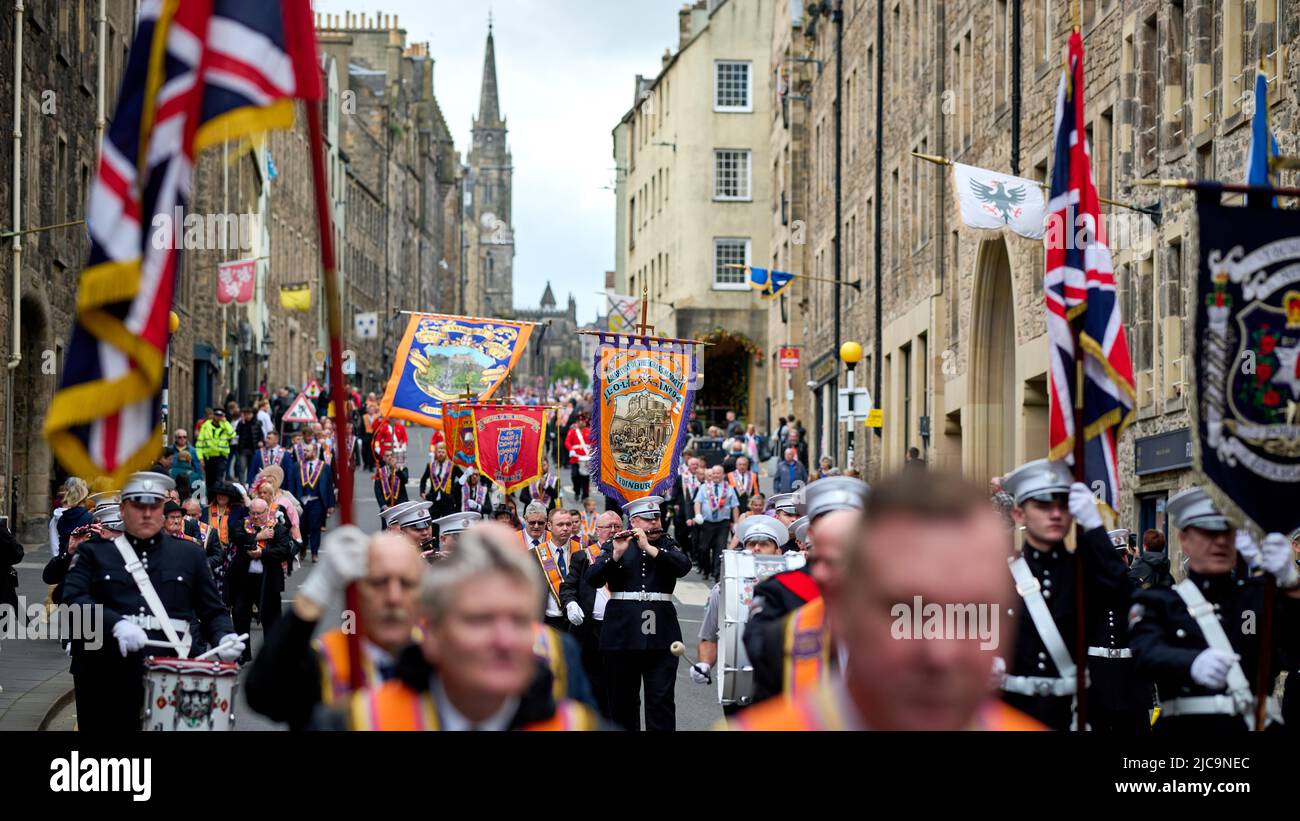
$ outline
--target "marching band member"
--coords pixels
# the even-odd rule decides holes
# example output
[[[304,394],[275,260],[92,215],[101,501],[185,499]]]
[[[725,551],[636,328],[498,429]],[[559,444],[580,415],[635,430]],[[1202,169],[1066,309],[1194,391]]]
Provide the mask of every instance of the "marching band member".
[[[318,705],[344,704],[352,692],[347,637],[342,627],[327,631],[312,641],[319,622],[329,609],[341,607],[345,588],[355,583],[360,597],[357,624],[361,634],[363,680],[372,685],[394,676],[396,655],[414,638],[416,607],[424,565],[405,535],[384,532],[368,537],[356,526],[344,526],[326,536],[324,559],[299,587],[290,610],[268,634],[245,680],[248,703],[254,710],[276,721],[287,722],[292,730],[306,729]]]
[[[1281,533],[1269,533],[1260,545],[1244,530],[1237,530],[1203,489],[1190,488],[1168,500],[1166,510],[1187,559],[1187,577],[1172,588],[1153,588],[1136,591],[1128,617],[1131,645],[1139,671],[1153,677],[1160,700],[1160,712],[1154,731],[1192,735],[1241,732],[1255,728],[1255,685],[1261,654],[1269,654],[1269,694],[1283,658],[1300,652],[1300,578],[1289,539]],[[1276,581],[1277,599],[1271,647],[1264,647],[1260,631],[1243,629],[1252,614],[1264,613],[1268,576]],[[1236,576],[1239,555],[1267,575]]]
[[[382,510],[409,499],[406,487],[408,479],[407,469],[403,467],[398,467],[396,452],[390,450],[384,455],[383,462],[374,473],[374,489],[377,505]]]
[[[608,585],[610,596],[599,638],[601,652],[606,654],[611,710],[616,723],[631,731],[641,729],[639,694],[644,683],[646,730],[675,731],[674,687],[678,660],[668,648],[681,639],[681,630],[671,596],[677,580],[690,573],[691,561],[664,531],[660,511],[663,499],[657,496],[645,496],[626,505],[630,530],[609,538],[585,575],[585,582],[594,588]],[[647,632],[645,625],[652,620],[655,629]]]
[[[719,631],[719,618],[721,583],[715,583],[709,594],[698,637],[697,656],[698,662],[689,669],[691,680],[698,684],[710,683],[709,673],[717,662]],[[788,535],[786,529],[774,517],[758,514],[741,521],[737,526],[736,536],[740,549],[749,551],[756,555],[780,555],[781,547]],[[723,705],[724,714],[729,715],[742,708],[738,705]]]
[[[1008,658],[1002,688],[1005,702],[1052,728],[1065,731],[1072,726],[1077,664],[1090,660],[1072,658],[1078,618],[1084,618],[1089,647],[1128,649],[1123,620],[1133,589],[1126,567],[1109,540],[1091,490],[1076,480],[1063,462],[1040,459],[1024,464],[1003,478],[1003,486],[1013,499],[1012,519],[1024,528],[1025,549],[1010,565],[1021,600],[1012,610],[1018,628],[1012,657]],[[1084,579],[1077,578],[1077,559],[1067,551],[1063,539],[1076,519],[1080,527]],[[1104,684],[1095,673],[1089,693],[1099,694],[1099,688],[1115,686],[1112,677],[1104,676]],[[1086,614],[1077,613],[1075,584],[1083,584]],[[1088,700],[1100,707],[1108,696]],[[1097,712],[1093,719],[1104,719],[1103,712]],[[1122,662],[1132,668],[1131,657]]]
[[[105,626],[112,638],[96,648],[82,640],[74,640],[72,666],[79,730],[128,732],[140,730],[144,697],[143,664],[147,640],[178,637],[196,618],[207,640],[217,646],[229,637],[217,654],[223,661],[235,661],[244,650],[244,643],[236,639],[230,618],[219,596],[201,548],[162,532],[164,498],[175,486],[170,477],[152,473],[133,473],[122,488],[120,513],[125,533],[112,540],[96,537],[80,545],[72,559],[64,587],[64,601],[71,606],[102,606]],[[165,612],[154,613],[147,599],[155,595]]]
[[[775,494],[768,498],[767,508],[776,519],[788,528],[802,515],[797,506],[794,493],[784,493],[782,494]],[[788,542],[784,547],[784,551],[795,549]]]
[[[353,694],[343,714],[334,714],[328,728],[343,726],[356,730],[579,730],[599,728],[599,718],[582,703],[555,697],[554,679],[548,667],[535,656],[537,604],[543,589],[530,561],[512,546],[514,534],[494,524],[483,524],[463,536],[454,555],[425,570],[419,608],[424,625],[420,642],[407,648],[398,659],[398,677]]]
[[[845,550],[843,584],[829,603],[837,639],[846,652],[843,675],[785,699],[771,699],[742,711],[728,721],[729,728],[748,730],[1035,730],[1043,725],[996,699],[988,673],[998,652],[998,641],[981,641],[967,634],[900,640],[896,632],[898,602],[964,606],[975,601],[999,613],[1009,605],[1014,594],[1005,566],[1005,530],[982,489],[956,477],[906,470],[877,484],[866,501],[866,517],[856,511],[840,513],[857,519]],[[809,511],[816,509],[814,490],[824,479],[809,485]]]
[[[437,519],[457,511],[460,507],[459,496],[461,489],[462,470],[448,458],[447,446],[445,442],[440,442],[433,448],[433,455],[420,480],[420,496],[432,503],[431,513]]]
[[[438,546],[436,551],[425,551],[421,556],[428,561],[440,560],[453,554],[459,541],[460,536],[476,522],[481,521],[482,517],[478,513],[468,512],[450,514],[439,519],[433,523],[438,533]]]
[[[807,535],[809,523],[808,517],[803,516],[791,523],[788,528],[789,539],[784,552],[792,552],[805,553],[812,547]]]
[[[392,513],[387,519],[387,530],[400,532],[406,536],[422,551],[429,551],[435,549],[434,524],[430,515],[431,503],[426,501],[416,501],[402,504],[392,509]]]
[[[398,458],[398,464],[404,466],[408,441],[408,437],[405,425],[400,420],[384,417],[375,425],[372,440],[372,451],[377,461],[382,462],[386,454],[390,451],[396,451]]]
[[[844,559],[860,524],[861,511],[865,508],[870,488],[859,479],[841,476],[824,478],[807,486],[804,491],[809,522],[808,537],[815,546],[805,567],[778,574],[756,585],[743,640],[754,670],[754,702],[815,685],[829,677],[832,665],[842,666],[842,660],[830,653],[832,643],[827,611],[842,579]]]

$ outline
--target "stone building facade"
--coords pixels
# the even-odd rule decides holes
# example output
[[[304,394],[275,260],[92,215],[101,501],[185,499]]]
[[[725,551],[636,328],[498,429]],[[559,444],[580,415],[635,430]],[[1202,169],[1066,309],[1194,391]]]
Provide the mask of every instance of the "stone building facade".
[[[726,409],[764,425],[771,416],[766,400],[768,308],[746,283],[745,265],[761,265],[769,258],[770,208],[773,178],[770,168],[771,120],[775,113],[766,77],[771,55],[774,0],[699,0],[680,9],[678,48],[665,52],[660,72],[654,78],[636,77],[633,105],[613,131],[625,143],[614,151],[623,179],[617,187],[626,228],[616,249],[617,293],[649,297],[649,319],[659,334],[712,341],[703,351],[704,378],[695,405],[702,418],[721,420]]]
[[[1044,181],[1049,170],[1054,101],[1071,23],[1068,4],[1057,0],[955,2],[885,0],[884,42],[877,39],[876,3],[843,3],[843,70],[839,91],[843,114],[842,223],[834,221],[835,20],[822,3],[805,14],[802,27],[824,69],[813,82],[809,158],[809,271],[833,277],[835,239],[842,239],[841,279],[862,282],[861,292],[842,286],[842,339],[858,339],[867,351],[858,377],[879,375],[883,426],[858,455],[872,477],[900,466],[909,447],[918,447],[931,464],[982,480],[1047,453],[1047,350],[1043,301],[1043,245],[1014,236],[979,233],[960,224],[947,169],[912,157],[914,151]],[[1183,321],[1197,271],[1192,195],[1130,185],[1136,178],[1191,177],[1241,179],[1249,133],[1249,94],[1258,55],[1270,80],[1270,122],[1284,152],[1294,151],[1300,17],[1290,3],[1269,0],[1220,3],[1207,0],[1093,0],[1081,4],[1086,78],[1086,122],[1099,194],[1135,206],[1161,206],[1160,225],[1128,209],[1103,205],[1112,227],[1111,245],[1138,390],[1138,420],[1121,438],[1121,527],[1166,529],[1164,500],[1194,480],[1185,451],[1188,323]],[[828,379],[834,370],[834,285],[811,281],[805,358]],[[816,451],[844,460],[844,429],[825,417],[810,430]],[[883,75],[884,131],[876,134],[876,85]],[[882,265],[879,294],[873,264],[878,236]],[[879,137],[882,173],[877,185],[874,150]],[[1012,80],[1018,55],[1020,84],[1019,109]],[[804,415],[818,417],[815,395]],[[882,318],[877,345],[876,302]]]
[[[21,82],[14,73],[18,39],[14,9],[7,7],[0,17],[0,122],[5,122],[5,149],[0,152],[0,315],[0,351],[7,366],[0,378],[0,515],[14,517],[10,523],[28,543],[37,541],[52,504],[52,493],[62,479],[42,435],[47,410],[62,371],[62,360],[74,312],[76,285],[90,247],[84,225],[54,226],[81,220],[96,170],[98,137],[114,112],[120,75],[125,67],[133,28],[134,5],[123,0],[107,0],[102,4],[88,0],[29,0],[23,4]],[[14,210],[14,162],[18,162],[18,211]],[[14,110],[16,84],[21,110]],[[189,359],[182,348],[175,359]],[[104,83],[99,82],[102,59]]]

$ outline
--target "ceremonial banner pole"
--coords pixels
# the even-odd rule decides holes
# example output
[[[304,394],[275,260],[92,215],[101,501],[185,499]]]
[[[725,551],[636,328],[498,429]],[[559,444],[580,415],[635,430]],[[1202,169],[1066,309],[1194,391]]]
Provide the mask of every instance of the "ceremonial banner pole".
[[[305,104],[318,222],[320,256],[324,283],[324,296],[329,337],[331,390],[335,413],[335,426],[345,441],[352,428],[347,424],[346,395],[342,371],[341,306],[325,166],[325,151],[321,121],[320,103],[309,101]],[[360,638],[360,610],[359,593],[354,582],[347,587],[345,595],[345,609],[354,616],[356,629],[346,633],[351,687],[358,690],[365,685]],[[335,477],[338,488],[338,505],[340,524],[353,524],[353,478],[349,448],[336,448]]]
[[[1076,672],[1076,732],[1087,731],[1087,647],[1085,613],[1085,565],[1083,559],[1083,530],[1076,518],[1074,522],[1075,550],[1074,558],[1076,579],[1075,590],[1076,624],[1075,646]],[[1073,394],[1074,442],[1074,477],[1076,482],[1084,482],[1086,476],[1085,463],[1084,396],[1085,380],[1084,355],[1080,341],[1083,316],[1080,312],[1070,323],[1075,359],[1075,389]],[[1077,0],[1071,3],[1073,18],[1072,32],[1076,35],[1081,32],[1081,11]],[[1065,59],[1065,72],[1068,83],[1074,83],[1068,50]],[[1074,94],[1081,94],[1082,90],[1075,87]]]

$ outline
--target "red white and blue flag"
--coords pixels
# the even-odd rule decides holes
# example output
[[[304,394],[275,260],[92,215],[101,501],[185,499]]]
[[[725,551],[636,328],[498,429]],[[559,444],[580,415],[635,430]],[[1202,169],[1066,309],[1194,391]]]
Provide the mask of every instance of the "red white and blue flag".
[[[1117,297],[1112,259],[1102,227],[1098,196],[1091,174],[1089,148],[1085,138],[1083,46],[1079,32],[1071,34],[1068,49],[1068,73],[1063,73],[1055,106],[1055,162],[1051,180],[1046,237],[1045,291],[1050,352],[1050,382],[1049,457],[1074,464],[1076,425],[1074,413],[1077,357],[1084,357],[1082,416],[1084,443],[1083,480],[1112,511],[1118,508],[1119,477],[1116,439],[1134,418],[1135,392],[1131,361]],[[1077,347],[1071,325],[1072,321],[1078,325]]]
[[[196,155],[204,148],[268,129],[293,127],[295,99],[319,100],[322,87],[309,0],[143,0],[113,122],[107,131],[87,209],[92,252],[79,279],[75,319],[60,385],[48,413],[44,432],[58,460],[72,473],[88,479],[103,476],[118,480],[153,463],[162,445],[160,395],[174,289],[180,270],[176,244],[184,225],[177,221],[189,197]]]

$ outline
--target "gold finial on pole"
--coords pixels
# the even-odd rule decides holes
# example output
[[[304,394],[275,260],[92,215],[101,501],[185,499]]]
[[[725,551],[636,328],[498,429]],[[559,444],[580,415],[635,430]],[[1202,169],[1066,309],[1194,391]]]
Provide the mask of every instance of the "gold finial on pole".
[[[656,332],[654,326],[648,324],[648,284],[643,280],[640,311],[640,322],[636,327],[638,336],[643,336],[652,335]]]

